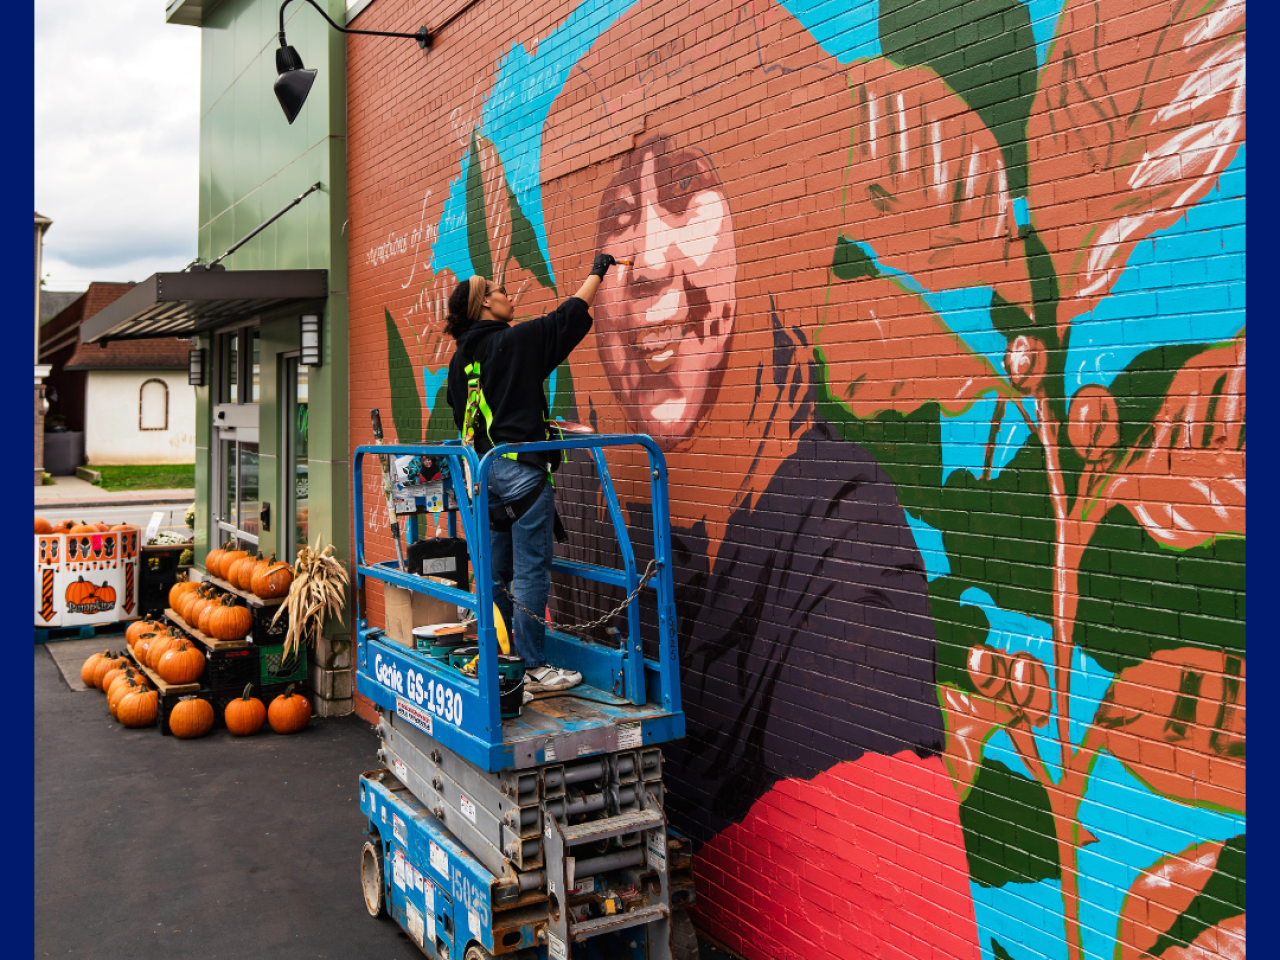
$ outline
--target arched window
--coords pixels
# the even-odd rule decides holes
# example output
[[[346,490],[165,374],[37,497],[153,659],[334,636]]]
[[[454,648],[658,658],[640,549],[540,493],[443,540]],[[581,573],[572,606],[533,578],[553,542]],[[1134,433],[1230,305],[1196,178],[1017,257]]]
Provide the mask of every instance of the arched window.
[[[168,430],[168,388],[165,381],[153,378],[144,382],[140,389],[139,430]]]

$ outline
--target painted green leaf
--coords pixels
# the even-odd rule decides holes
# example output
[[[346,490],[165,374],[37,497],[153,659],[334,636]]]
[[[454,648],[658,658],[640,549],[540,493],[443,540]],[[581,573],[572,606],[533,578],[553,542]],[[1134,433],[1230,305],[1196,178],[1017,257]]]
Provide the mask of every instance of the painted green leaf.
[[[400,443],[420,443],[422,435],[422,411],[417,386],[417,378],[396,324],[389,311],[384,309],[388,344],[388,373],[390,382],[392,417],[396,433],[396,441]]]
[[[990,629],[990,622],[984,611],[976,605],[960,603],[959,597],[970,584],[952,577],[940,577],[929,583],[929,605],[934,624],[936,640],[937,680],[939,685],[951,684],[970,694],[979,693],[967,669],[967,659],[972,646],[986,642]]]
[[[519,265],[533,275],[542,286],[555,290],[555,285],[538,243],[536,235],[531,224],[524,214],[514,193],[508,186],[507,193],[509,199],[512,236],[510,249],[511,255]]]
[[[840,280],[853,280],[865,277],[875,278],[880,276],[880,271],[872,258],[860,246],[842,235],[837,237],[836,246],[833,256],[832,273]]]
[[[1017,0],[880,0],[879,33],[883,54],[902,66],[928,66],[938,73],[986,123],[1002,149],[1011,196],[1024,195],[1027,183],[1026,127],[1035,97],[1038,68],[1035,38],[1027,5]]]
[[[996,938],[992,937],[990,940],[992,951],[995,960],[1014,960],[1011,955]]]
[[[458,430],[453,418],[453,412],[447,401],[447,378],[441,383],[432,407],[426,432],[425,441],[430,442],[452,439],[456,439],[458,435]]]
[[[475,273],[486,278],[493,278],[493,265],[488,234],[483,176],[476,137],[473,131],[470,143],[467,165],[466,184],[467,236],[470,259]]]
[[[971,879],[983,887],[998,887],[1008,883],[1032,883],[1044,880],[1058,880],[1061,875],[1052,813],[1047,792],[1040,784],[1015,772],[1000,762],[988,759],[983,764],[968,795],[960,806],[960,815]]]

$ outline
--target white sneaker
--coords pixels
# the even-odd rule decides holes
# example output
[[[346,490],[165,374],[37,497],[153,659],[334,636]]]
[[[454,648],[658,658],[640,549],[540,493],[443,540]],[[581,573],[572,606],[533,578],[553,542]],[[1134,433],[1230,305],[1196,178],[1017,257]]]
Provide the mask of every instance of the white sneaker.
[[[564,691],[582,683],[582,675],[578,672],[565,670],[548,665],[526,671],[526,692],[532,694]]]

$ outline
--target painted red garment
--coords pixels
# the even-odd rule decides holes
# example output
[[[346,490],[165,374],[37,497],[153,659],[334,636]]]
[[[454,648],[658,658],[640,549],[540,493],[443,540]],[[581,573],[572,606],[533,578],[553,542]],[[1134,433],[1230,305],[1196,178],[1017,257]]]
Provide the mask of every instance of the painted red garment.
[[[980,948],[956,795],[941,759],[904,752],[890,756],[868,753],[856,761],[842,763],[809,780],[783,780],[753,806],[744,821],[728,828],[702,847],[695,861],[697,892],[695,911],[698,926],[749,960],[811,960],[818,957],[889,960],[979,960]]]

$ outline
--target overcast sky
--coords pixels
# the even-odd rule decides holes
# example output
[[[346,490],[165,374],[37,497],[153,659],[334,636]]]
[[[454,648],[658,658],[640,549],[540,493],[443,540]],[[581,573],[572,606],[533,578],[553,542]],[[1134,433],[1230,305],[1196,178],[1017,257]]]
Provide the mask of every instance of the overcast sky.
[[[50,290],[84,290],[91,281],[139,281],[160,270],[179,270],[195,257],[197,239],[200,29],[166,24],[164,0],[41,0],[35,4],[35,209],[54,221],[45,238],[42,268]]]

